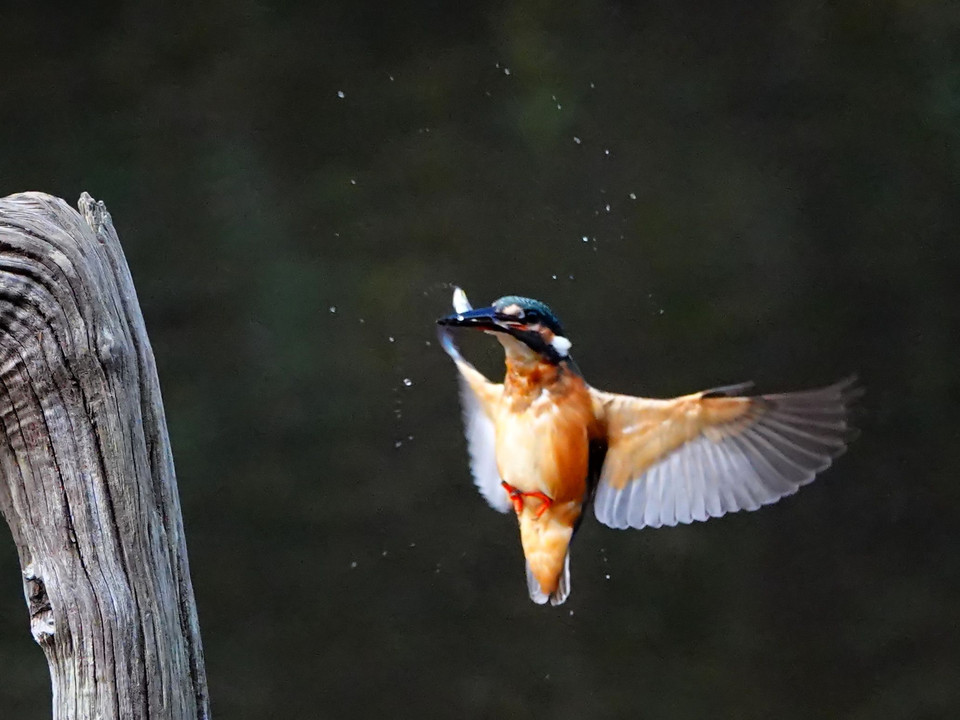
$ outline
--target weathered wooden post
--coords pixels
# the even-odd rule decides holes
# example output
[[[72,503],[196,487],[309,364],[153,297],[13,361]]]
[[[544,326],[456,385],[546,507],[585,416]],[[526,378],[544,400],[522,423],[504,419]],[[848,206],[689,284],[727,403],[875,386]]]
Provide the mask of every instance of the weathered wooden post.
[[[0,198],[0,507],[18,547],[32,634],[46,655],[51,672],[54,716],[57,720],[201,719],[210,715],[201,643],[173,465],[155,365],[130,273],[105,205],[83,194],[77,213],[62,200],[34,192]]]

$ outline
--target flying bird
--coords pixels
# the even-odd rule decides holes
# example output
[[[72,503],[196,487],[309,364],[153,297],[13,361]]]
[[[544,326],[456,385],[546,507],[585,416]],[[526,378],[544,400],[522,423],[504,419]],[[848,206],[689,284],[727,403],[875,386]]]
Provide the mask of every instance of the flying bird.
[[[792,393],[744,396],[751,383],[716,388],[671,399],[651,399],[599,391],[586,383],[570,355],[571,344],[555,314],[540,300],[506,295],[485,308],[473,309],[461,288],[454,289],[453,314],[438,320],[440,342],[459,370],[463,412],[471,469],[476,486],[489,504],[499,512],[514,512],[518,520],[530,598],[537,603],[562,604],[570,594],[569,546],[590,501],[598,521],[613,528],[660,527],[705,520],[740,510],[754,510],[795,492],[843,452],[853,433],[848,424],[849,405],[861,394],[854,377],[824,388]],[[453,339],[450,328],[470,328],[494,335],[504,348],[506,369],[503,383],[492,383],[462,356]]]

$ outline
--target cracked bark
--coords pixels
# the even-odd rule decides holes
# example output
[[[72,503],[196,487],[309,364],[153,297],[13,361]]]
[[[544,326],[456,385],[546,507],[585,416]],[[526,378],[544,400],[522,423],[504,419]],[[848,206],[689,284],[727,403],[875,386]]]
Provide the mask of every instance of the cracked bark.
[[[132,280],[110,217],[103,205],[82,194],[78,213],[61,200],[36,192],[0,198],[0,510],[9,524],[18,549],[32,634],[47,656],[52,680],[53,716],[56,720],[155,718],[176,720],[209,718],[209,707],[199,630],[172,459],[155,365]]]

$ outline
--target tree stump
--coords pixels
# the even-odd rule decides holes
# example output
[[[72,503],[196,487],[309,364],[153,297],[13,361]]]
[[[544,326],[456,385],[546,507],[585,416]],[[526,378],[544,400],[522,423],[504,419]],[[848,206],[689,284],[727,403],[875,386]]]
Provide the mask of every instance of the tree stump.
[[[173,464],[155,365],[132,279],[110,217],[102,203],[82,194],[78,213],[61,200],[38,192],[0,198],[0,510],[8,523],[18,549],[32,634],[47,656],[52,680],[53,716],[56,720],[158,718],[178,720],[210,717],[201,643]]]

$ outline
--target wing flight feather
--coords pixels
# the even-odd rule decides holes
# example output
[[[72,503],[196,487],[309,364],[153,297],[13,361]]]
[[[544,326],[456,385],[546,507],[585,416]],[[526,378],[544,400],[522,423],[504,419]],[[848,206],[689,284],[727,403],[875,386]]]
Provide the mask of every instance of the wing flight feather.
[[[608,448],[594,500],[595,514],[600,521],[614,528],[642,528],[698,521],[740,510],[753,510],[796,492],[843,452],[853,432],[848,425],[849,404],[862,393],[852,378],[828,387],[803,392],[745,397],[728,397],[723,392],[744,389],[739,385],[663,401],[592,391],[595,415],[606,429]]]
[[[440,344],[457,365],[459,373],[461,403],[471,469],[475,485],[491,507],[502,513],[508,512],[511,508],[509,497],[502,487],[495,452],[495,432],[492,416],[493,409],[502,394],[503,386],[489,381],[471,364],[465,360],[446,329],[439,329]]]

